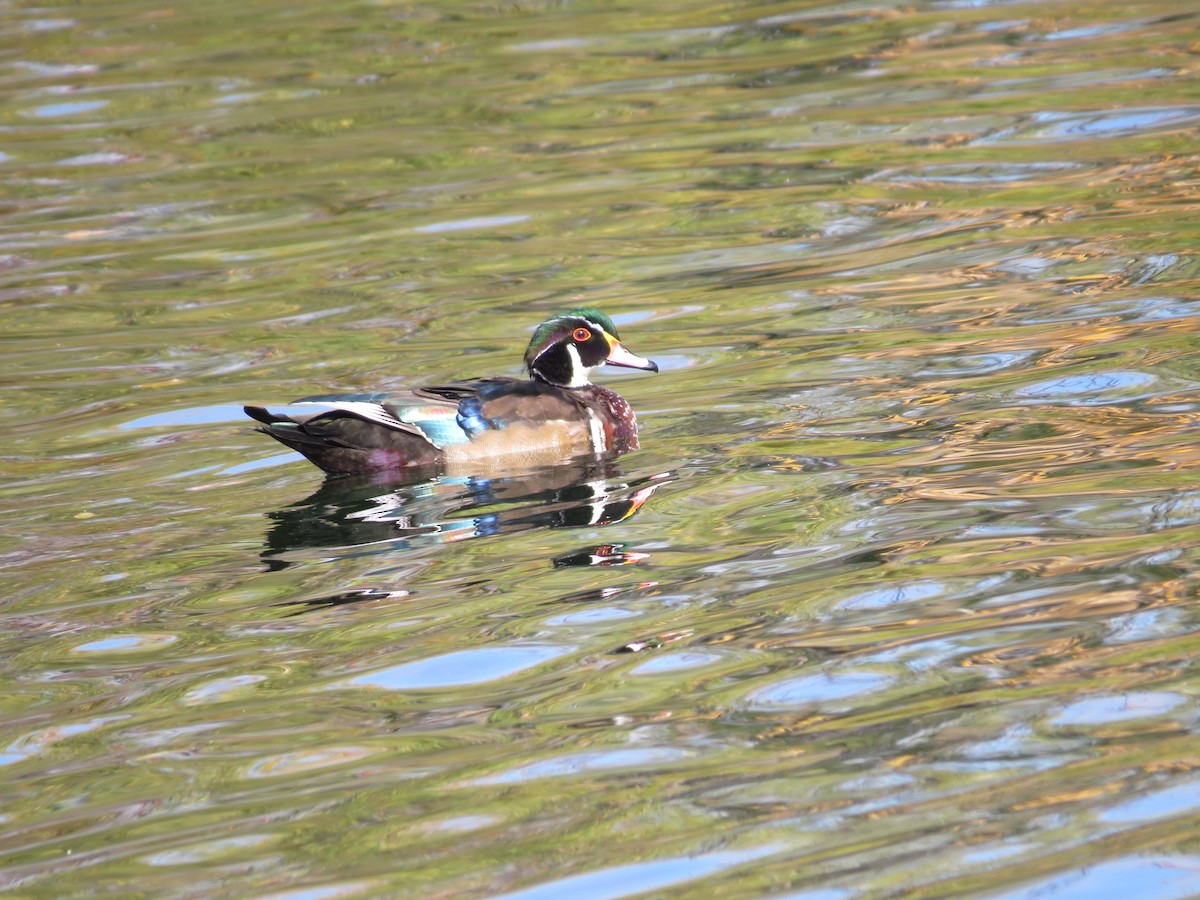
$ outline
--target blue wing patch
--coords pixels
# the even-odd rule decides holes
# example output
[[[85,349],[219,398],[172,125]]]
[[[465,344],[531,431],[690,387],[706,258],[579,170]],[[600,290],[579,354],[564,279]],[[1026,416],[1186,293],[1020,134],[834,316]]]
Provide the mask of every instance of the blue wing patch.
[[[496,427],[494,421],[486,418],[482,415],[482,403],[478,397],[466,397],[459,404],[456,420],[457,424],[466,435],[472,437],[479,432]]]
[[[467,443],[471,438],[459,424],[457,410],[453,407],[441,405],[404,406],[395,403],[392,407],[398,418],[419,428],[433,444],[439,447],[444,447],[449,445]]]

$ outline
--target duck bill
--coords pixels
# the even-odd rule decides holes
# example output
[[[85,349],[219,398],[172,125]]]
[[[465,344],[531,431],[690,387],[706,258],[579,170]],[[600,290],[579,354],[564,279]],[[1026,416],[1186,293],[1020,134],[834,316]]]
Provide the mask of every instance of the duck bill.
[[[619,341],[610,341],[610,352],[604,363],[609,365],[641,369],[655,372],[659,371],[658,365],[652,361],[638,356],[630,352]]]

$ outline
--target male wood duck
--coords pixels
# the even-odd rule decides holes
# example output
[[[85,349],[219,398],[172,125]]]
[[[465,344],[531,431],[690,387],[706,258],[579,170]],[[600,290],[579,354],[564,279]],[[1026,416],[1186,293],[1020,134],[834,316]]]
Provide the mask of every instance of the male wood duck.
[[[620,343],[616,327],[608,316],[594,309],[577,309],[548,319],[536,329],[523,359],[529,380],[500,377],[476,379],[395,394],[319,395],[296,401],[296,405],[319,405],[329,409],[308,415],[285,416],[257,406],[244,406],[245,413],[263,424],[258,430],[270,435],[329,473],[364,474],[420,467],[451,472],[489,472],[554,465],[573,458],[613,456],[639,447],[636,419],[630,405],[614,391],[590,383],[589,373],[604,364],[658,371],[656,363],[633,354]]]

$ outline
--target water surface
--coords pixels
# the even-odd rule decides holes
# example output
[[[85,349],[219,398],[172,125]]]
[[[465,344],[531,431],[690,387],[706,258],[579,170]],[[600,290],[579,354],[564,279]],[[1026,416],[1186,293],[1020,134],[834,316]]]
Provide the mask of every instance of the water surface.
[[[576,897],[1190,897],[1199,868],[1196,562],[1200,539],[1196,164],[1198,19],[1175,3],[972,2],[571,4],[323,3],[116,3],[4,6],[0,88],[3,511],[0,619],[0,887],[25,896]],[[530,329],[550,311],[598,305],[662,373],[602,373],[638,410],[643,449],[616,462],[514,478],[322,483],[320,472],[253,431],[239,404],[516,372]]]

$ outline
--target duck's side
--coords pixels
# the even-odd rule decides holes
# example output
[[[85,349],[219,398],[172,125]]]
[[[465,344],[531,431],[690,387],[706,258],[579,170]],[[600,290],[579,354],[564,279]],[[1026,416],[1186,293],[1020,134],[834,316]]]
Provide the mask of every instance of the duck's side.
[[[359,474],[420,467],[438,467],[452,473],[488,473],[510,468],[530,468],[557,464],[572,458],[611,456],[638,447],[637,423],[630,405],[612,390],[589,383],[590,370],[606,363],[658,371],[654,363],[631,354],[618,342],[612,321],[594,310],[578,310],[546,321],[535,333],[525,357],[530,379],[490,378],[424,388],[404,394],[332,395],[306,398],[295,405],[319,405],[322,411],[297,415],[272,412],[261,406],[245,406],[245,413],[260,423],[259,430],[298,452],[328,473]]]
[[[605,426],[590,402],[592,391],[568,391],[532,380],[522,382],[486,380],[391,396],[338,395],[305,398],[294,405],[320,405],[327,409],[311,414],[285,415],[254,406],[245,407],[246,414],[263,424],[257,429],[299,452],[328,473],[354,474],[423,466],[440,466],[453,473],[509,467],[527,468],[549,465],[573,458],[619,452],[636,447],[636,423],[631,433],[628,424]],[[460,395],[458,402],[443,398],[445,394]]]

